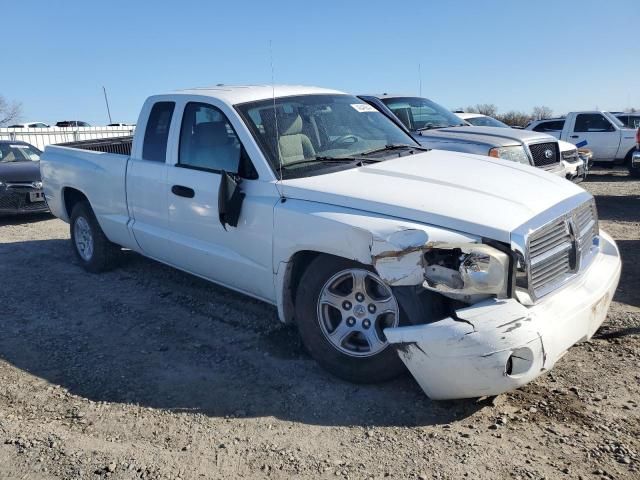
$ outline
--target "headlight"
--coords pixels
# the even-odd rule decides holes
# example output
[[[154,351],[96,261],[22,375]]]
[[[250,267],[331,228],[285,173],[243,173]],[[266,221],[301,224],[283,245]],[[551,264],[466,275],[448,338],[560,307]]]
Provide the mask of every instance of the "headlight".
[[[507,297],[510,262],[509,255],[493,247],[483,244],[439,244],[425,253],[425,281],[423,285],[427,289],[437,291],[448,297],[467,302],[474,302],[486,297],[495,296],[499,298]]]
[[[505,160],[522,163],[530,166],[530,161],[523,146],[509,146],[507,147],[496,147],[489,150],[489,156],[496,158],[500,158]]]
[[[571,163],[576,162],[579,158],[577,149],[572,149],[574,150],[570,150],[561,152],[562,158],[562,159]]]

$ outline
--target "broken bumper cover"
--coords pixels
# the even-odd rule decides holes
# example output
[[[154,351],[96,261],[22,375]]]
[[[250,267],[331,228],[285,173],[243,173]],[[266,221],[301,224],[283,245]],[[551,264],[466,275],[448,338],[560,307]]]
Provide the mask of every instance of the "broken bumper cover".
[[[385,329],[387,340],[396,348],[400,357],[427,395],[433,399],[471,398],[499,394],[523,386],[554,366],[570,347],[591,337],[604,321],[620,277],[621,263],[617,247],[609,235],[601,231],[601,250],[587,270],[571,282],[545,297],[534,306],[525,307],[513,299],[502,300],[490,299],[457,311],[456,319],[449,317],[434,323]]]

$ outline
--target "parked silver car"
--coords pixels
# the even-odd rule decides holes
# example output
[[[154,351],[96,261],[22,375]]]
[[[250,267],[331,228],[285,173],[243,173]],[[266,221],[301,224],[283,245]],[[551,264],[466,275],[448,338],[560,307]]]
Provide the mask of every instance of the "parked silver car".
[[[534,166],[564,177],[566,169],[562,163],[561,152],[557,139],[547,134],[507,128],[471,126],[456,115],[440,105],[426,98],[400,95],[382,94],[378,95],[360,95],[359,97],[386,115],[412,135],[421,144],[432,149],[449,150],[491,156]]]

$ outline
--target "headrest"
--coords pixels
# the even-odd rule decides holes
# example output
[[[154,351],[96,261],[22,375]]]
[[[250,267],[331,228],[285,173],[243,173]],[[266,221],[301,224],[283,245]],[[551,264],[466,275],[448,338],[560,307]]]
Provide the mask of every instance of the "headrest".
[[[411,108],[407,107],[400,107],[396,108],[392,108],[391,110],[408,129],[413,129],[413,118]]]
[[[277,119],[278,128],[279,134],[283,136],[290,135],[294,135],[302,133],[302,129],[303,125],[302,118],[297,114],[278,114]]]
[[[213,146],[225,144],[229,142],[229,139],[226,124],[225,122],[207,122],[196,125],[194,132],[194,141],[197,146]]]

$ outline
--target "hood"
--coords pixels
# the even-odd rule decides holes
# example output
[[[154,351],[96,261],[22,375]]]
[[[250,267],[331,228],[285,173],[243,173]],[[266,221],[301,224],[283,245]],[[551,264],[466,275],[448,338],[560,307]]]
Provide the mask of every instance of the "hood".
[[[547,141],[551,142],[557,139],[547,134],[532,131],[507,128],[490,127],[462,126],[428,130],[414,133],[415,138],[423,143],[431,140],[440,141],[449,141],[468,142],[489,145],[490,147],[499,146],[519,145],[523,143],[533,143]]]
[[[0,181],[5,182],[26,182],[39,181],[41,180],[39,164],[39,161],[19,161],[17,162],[0,162]]]
[[[310,177],[282,181],[282,191],[286,197],[328,204],[375,213],[432,225],[509,243],[511,232],[535,216],[565,199],[585,192],[581,188],[559,177],[532,167],[482,156],[445,151],[434,150],[424,153],[407,156],[357,168]]]

